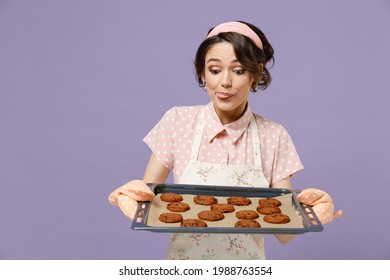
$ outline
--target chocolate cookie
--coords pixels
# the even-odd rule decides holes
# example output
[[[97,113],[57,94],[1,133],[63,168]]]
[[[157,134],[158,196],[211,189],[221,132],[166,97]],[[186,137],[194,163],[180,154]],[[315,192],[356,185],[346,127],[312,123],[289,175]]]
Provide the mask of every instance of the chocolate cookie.
[[[224,214],[218,211],[206,210],[207,211],[202,211],[198,213],[198,218],[202,219],[203,220],[212,221],[216,221],[224,219]]]
[[[281,211],[279,207],[274,206],[270,206],[264,205],[266,206],[259,205],[257,208],[257,210],[260,214],[267,215],[275,213],[281,213]]]
[[[234,206],[230,204],[213,204],[212,206],[211,204],[210,210],[217,211],[224,213],[234,212],[235,210]]]
[[[245,197],[241,196],[232,196],[227,199],[227,202],[230,204],[241,206],[246,206],[251,204],[252,203],[251,200]]]
[[[281,205],[281,203],[278,199],[272,198],[266,198],[262,199],[259,199],[259,205],[266,206],[276,206],[276,207]]]
[[[182,227],[207,227],[207,223],[202,220],[198,219],[185,219],[187,220],[183,220],[180,225]]]
[[[259,223],[255,220],[241,219],[243,220],[240,220],[235,223],[235,227],[238,228],[259,228],[261,227],[260,223]]]
[[[259,217],[258,213],[252,210],[241,210],[236,213],[236,217],[239,219],[246,219],[250,220],[255,219]]]
[[[213,196],[205,195],[198,195],[193,198],[195,199],[193,199],[196,204],[205,205],[210,205],[215,204],[217,203],[217,199]]]
[[[183,198],[180,194],[174,193],[163,193],[160,197],[161,200],[165,202],[178,202],[183,200]]]
[[[177,213],[162,213],[161,215],[160,213],[159,219],[161,222],[168,223],[174,223],[181,222],[183,219],[182,215]]]
[[[286,215],[281,213],[276,213],[272,214],[264,216],[263,220],[268,223],[277,224],[282,224],[290,222],[290,220],[289,216]]]
[[[167,205],[167,209],[173,212],[184,212],[190,209],[190,207],[187,203],[183,202],[175,202]]]

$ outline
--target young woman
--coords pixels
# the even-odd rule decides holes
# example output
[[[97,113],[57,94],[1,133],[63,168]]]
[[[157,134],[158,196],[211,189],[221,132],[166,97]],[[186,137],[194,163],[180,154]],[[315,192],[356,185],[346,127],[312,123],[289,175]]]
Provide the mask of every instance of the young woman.
[[[164,183],[172,169],[175,183],[191,184],[283,188],[291,188],[291,175],[304,169],[290,136],[282,125],[266,119],[252,112],[248,99],[249,94],[258,90],[267,88],[271,81],[271,77],[267,67],[273,60],[274,51],[263,32],[257,27],[245,22],[225,22],[210,30],[207,37],[198,48],[194,62],[199,85],[206,90],[210,98],[210,103],[204,106],[178,107],[171,108],[143,140],[151,148],[152,153],[142,181],[132,181],[113,192],[109,199],[113,205],[119,205],[129,218],[133,219],[135,202],[140,199],[136,194],[141,195],[141,199],[151,199],[153,195],[143,182]],[[233,234],[182,234],[173,234],[167,257],[169,259],[265,259],[263,235]],[[310,189],[303,194],[302,199],[310,200],[322,198],[319,214],[325,224],[333,219],[333,205],[329,196],[322,191]],[[279,241],[285,243],[292,239],[293,235],[276,235]]]

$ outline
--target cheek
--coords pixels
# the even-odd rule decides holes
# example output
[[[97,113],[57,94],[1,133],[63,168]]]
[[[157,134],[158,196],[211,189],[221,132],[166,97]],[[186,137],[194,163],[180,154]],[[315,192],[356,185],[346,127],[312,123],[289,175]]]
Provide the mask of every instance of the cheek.
[[[249,88],[251,88],[253,84],[254,84],[256,80],[252,77],[248,79],[247,84]]]
[[[253,81],[244,80],[242,81],[240,82],[242,83],[237,84],[237,89],[241,92],[246,93],[250,91],[252,86]]]
[[[209,88],[215,88],[218,83],[217,79],[215,77],[208,75],[205,76],[206,87]]]

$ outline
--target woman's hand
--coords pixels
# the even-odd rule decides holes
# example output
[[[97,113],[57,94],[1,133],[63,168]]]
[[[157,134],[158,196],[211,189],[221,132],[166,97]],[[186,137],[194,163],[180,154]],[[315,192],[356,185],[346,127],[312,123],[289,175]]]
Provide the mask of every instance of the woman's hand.
[[[306,205],[312,206],[313,210],[319,219],[322,224],[326,224],[331,222],[334,218],[343,215],[341,210],[334,214],[334,205],[332,200],[330,196],[325,192],[319,189],[312,188],[308,188],[303,190],[297,197],[299,202]]]
[[[131,220],[135,219],[134,218],[138,203],[138,201],[149,201],[153,199],[155,195],[146,184],[143,180],[133,180],[129,182],[118,188],[109,195],[109,200],[110,204],[114,206],[118,206],[126,216]]]

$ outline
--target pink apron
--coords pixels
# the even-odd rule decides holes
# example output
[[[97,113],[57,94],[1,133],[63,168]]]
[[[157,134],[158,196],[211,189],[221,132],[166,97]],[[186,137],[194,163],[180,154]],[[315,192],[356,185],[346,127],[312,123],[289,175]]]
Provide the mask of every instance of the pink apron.
[[[253,166],[219,164],[204,163],[197,160],[205,123],[204,112],[202,112],[197,125],[191,153],[191,158],[184,171],[182,176],[177,183],[184,184],[221,185],[231,186],[258,187],[269,188],[269,183],[263,173],[262,168],[259,131],[253,114],[250,120],[254,157],[255,162]],[[166,259],[265,259],[264,248],[264,239],[263,235],[257,234],[208,234],[196,233],[190,234],[184,233],[175,233],[172,237]]]

